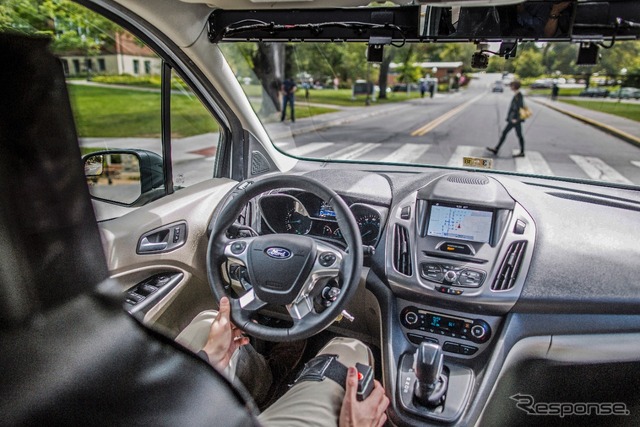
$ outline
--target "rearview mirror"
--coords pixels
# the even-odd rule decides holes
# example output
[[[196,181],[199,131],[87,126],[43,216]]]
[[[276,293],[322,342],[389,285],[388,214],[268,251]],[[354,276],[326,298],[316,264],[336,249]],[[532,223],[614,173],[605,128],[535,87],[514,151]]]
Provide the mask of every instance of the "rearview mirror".
[[[144,150],[109,150],[91,153],[83,157],[84,169],[87,183],[91,197],[105,202],[123,206],[141,206],[164,195],[164,178],[162,157],[152,152]]]

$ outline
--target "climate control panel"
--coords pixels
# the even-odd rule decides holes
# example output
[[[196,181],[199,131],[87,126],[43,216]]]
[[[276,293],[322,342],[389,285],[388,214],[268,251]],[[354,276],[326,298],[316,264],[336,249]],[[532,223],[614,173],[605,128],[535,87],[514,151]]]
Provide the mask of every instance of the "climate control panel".
[[[400,312],[400,321],[405,328],[466,341],[470,341],[479,344],[486,343],[491,336],[491,327],[487,322],[481,319],[471,319],[437,313],[411,306],[407,306]]]

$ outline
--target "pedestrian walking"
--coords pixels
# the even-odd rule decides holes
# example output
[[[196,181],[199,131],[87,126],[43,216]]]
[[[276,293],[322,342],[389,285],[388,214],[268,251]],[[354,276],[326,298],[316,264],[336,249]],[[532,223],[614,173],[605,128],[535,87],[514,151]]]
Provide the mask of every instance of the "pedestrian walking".
[[[420,83],[420,90],[421,98],[424,98],[427,88],[427,84],[426,81],[422,80]]]
[[[510,88],[514,91],[514,95],[511,101],[506,120],[507,124],[503,131],[498,144],[495,148],[487,147],[487,150],[496,155],[504,142],[507,135],[512,129],[515,129],[520,145],[520,152],[512,157],[525,157],[524,139],[522,133],[522,123],[524,120],[520,114],[520,110],[524,108],[524,101],[522,93],[520,91],[521,83],[515,80],[510,83]]]
[[[291,114],[291,121],[295,123],[295,91],[298,89],[295,83],[292,79],[288,78],[284,80],[281,86],[281,91],[283,95],[283,104],[282,108],[281,121],[284,121],[286,116],[287,105],[290,104]]]

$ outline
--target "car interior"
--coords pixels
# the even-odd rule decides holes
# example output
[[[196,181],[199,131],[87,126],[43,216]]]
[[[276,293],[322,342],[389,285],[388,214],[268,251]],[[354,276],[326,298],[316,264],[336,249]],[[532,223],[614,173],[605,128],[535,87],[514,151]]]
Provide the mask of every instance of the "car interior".
[[[265,358],[283,344],[305,341],[303,355],[282,377],[291,382],[306,362],[333,337],[356,338],[369,346],[374,357],[374,373],[390,400],[387,425],[407,426],[578,425],[638,425],[640,421],[640,186],[516,173],[473,167],[414,165],[311,158],[289,155],[275,144],[227,62],[220,44],[251,41],[296,43],[348,41],[364,43],[368,59],[374,62],[391,43],[498,42],[507,58],[521,40],[572,42],[593,50],[588,41],[635,40],[640,36],[640,11],[635,1],[573,1],[570,26],[550,36],[528,33],[515,24],[513,1],[401,1],[375,8],[360,0],[311,1],[195,0],[83,0],[78,3],[126,28],[162,57],[162,103],[171,97],[170,74],[176,71],[220,125],[217,153],[208,179],[184,187],[174,179],[172,158],[180,141],[172,141],[170,120],[164,112],[161,149],[156,152],[134,147],[108,147],[92,152],[81,151],[62,68],[44,39],[0,34],[0,51],[4,97],[0,97],[0,304],[3,380],[0,385],[2,424],[13,425],[256,425],[259,411],[249,384],[230,380],[195,355],[198,351],[175,340],[200,313],[217,308],[221,297],[230,297],[233,321]],[[131,163],[138,176],[120,184]],[[471,60],[481,64],[486,58],[480,49]],[[103,206],[125,212],[101,214]]]

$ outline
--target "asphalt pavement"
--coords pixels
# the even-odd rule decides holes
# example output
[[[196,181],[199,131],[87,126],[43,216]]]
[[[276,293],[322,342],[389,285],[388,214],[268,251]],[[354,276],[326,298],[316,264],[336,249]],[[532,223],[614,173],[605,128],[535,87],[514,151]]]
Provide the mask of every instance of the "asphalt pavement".
[[[590,125],[619,138],[640,147],[640,124],[636,121],[615,115],[597,111],[569,104],[559,101],[553,101],[548,98],[538,97],[531,96],[530,99],[539,104],[555,110],[582,122]]]

